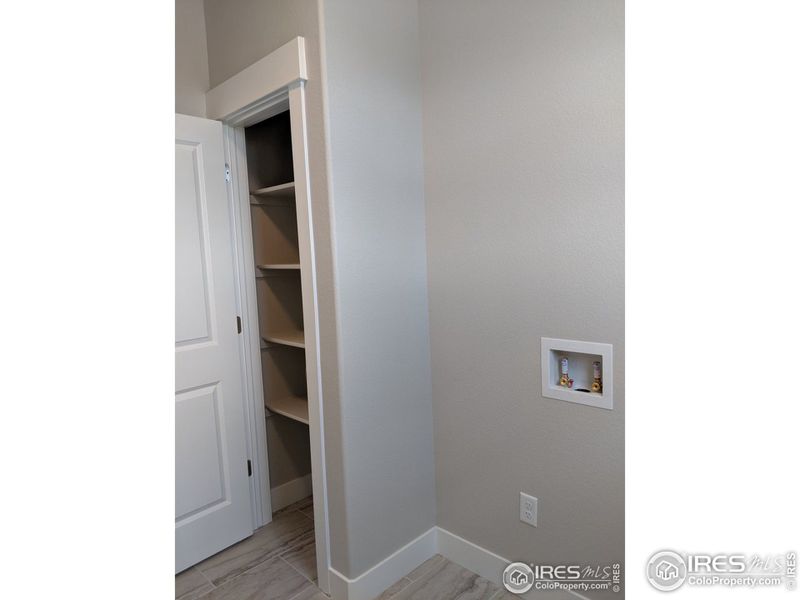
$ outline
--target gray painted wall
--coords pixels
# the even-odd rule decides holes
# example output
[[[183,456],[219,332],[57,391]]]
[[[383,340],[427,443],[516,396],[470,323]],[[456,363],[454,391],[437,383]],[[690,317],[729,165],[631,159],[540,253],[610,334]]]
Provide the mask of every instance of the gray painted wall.
[[[624,7],[622,0],[506,0],[501,4],[479,0],[421,0],[420,5],[430,318],[437,481],[437,524],[507,558],[554,564],[564,561],[606,564],[624,559]],[[539,347],[541,336],[604,342],[614,344],[615,408],[612,412],[541,397]],[[539,527],[533,528],[519,522],[518,492],[525,491],[539,497]]]
[[[417,0],[338,0],[324,2],[325,59],[327,78],[332,205],[334,209],[342,430],[344,497],[335,499],[346,510],[347,554],[335,561],[333,566],[349,577],[358,575],[435,525],[433,444],[425,240]]]
[[[177,113],[205,117],[206,112],[205,101],[205,93],[209,88],[208,60],[203,0],[175,0],[175,109]]]

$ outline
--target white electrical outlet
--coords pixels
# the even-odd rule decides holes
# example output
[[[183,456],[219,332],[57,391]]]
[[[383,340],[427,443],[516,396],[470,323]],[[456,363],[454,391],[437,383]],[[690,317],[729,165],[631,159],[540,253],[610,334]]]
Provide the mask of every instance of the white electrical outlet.
[[[523,522],[535,527],[538,526],[538,499],[522,492],[520,492],[520,520]]]

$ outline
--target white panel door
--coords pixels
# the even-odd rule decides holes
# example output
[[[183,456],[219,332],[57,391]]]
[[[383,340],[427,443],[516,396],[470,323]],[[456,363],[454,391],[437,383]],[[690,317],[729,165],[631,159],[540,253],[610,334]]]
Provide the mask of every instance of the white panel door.
[[[176,493],[176,573],[252,534],[251,500],[249,488],[245,431],[245,422],[233,271],[233,241],[225,180],[222,124],[216,121],[176,114],[176,266],[176,388],[175,403],[176,443],[175,453]]]

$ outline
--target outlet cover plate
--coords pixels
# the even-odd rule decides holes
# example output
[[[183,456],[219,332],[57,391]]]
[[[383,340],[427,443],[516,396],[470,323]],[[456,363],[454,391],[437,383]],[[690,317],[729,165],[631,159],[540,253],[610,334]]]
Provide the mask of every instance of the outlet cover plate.
[[[537,527],[538,525],[538,499],[530,495],[520,492],[520,520],[525,523]]]

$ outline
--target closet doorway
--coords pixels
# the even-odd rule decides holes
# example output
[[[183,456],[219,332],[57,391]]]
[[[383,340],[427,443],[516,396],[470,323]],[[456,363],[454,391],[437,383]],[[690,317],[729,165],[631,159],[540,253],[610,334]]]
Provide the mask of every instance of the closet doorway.
[[[307,144],[305,97],[306,76],[304,39],[297,38],[206,93],[208,118],[223,122],[224,170],[230,208],[234,251],[234,282],[241,325],[240,348],[250,486],[253,530],[270,523],[276,511],[310,495],[313,499],[313,521],[317,584],[324,592],[329,592],[329,539],[318,328],[316,279]]]

